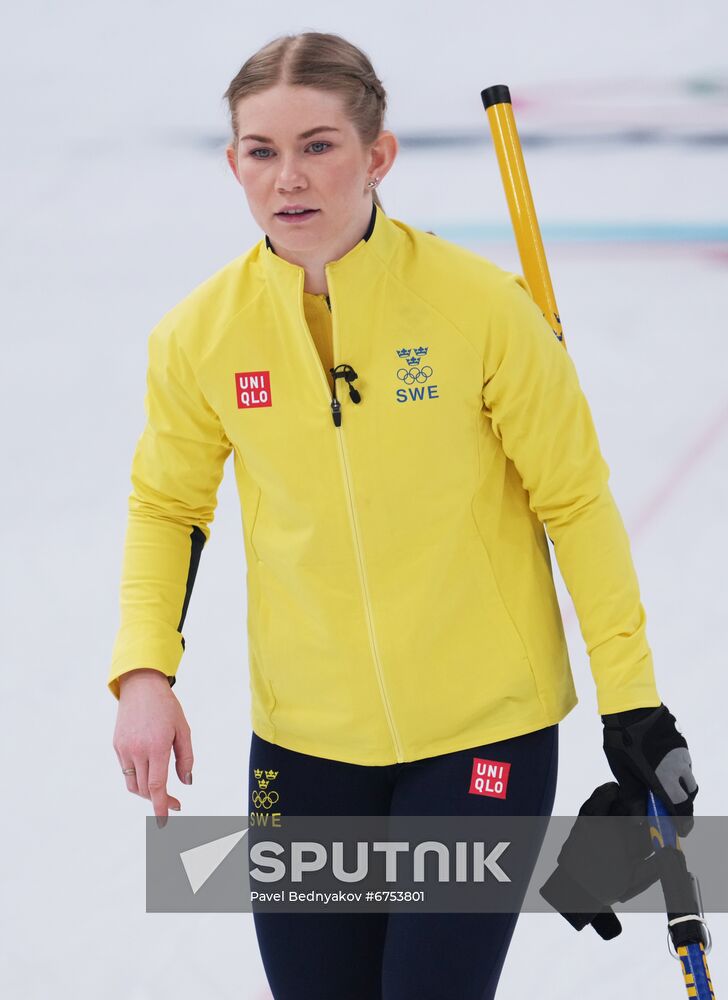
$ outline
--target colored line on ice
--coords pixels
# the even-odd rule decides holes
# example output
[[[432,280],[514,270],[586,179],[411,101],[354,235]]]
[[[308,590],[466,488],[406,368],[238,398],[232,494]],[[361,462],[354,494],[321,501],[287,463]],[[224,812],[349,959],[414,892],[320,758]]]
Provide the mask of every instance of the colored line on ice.
[[[520,144],[525,149],[536,152],[560,151],[577,147],[582,151],[593,151],[598,155],[602,149],[642,149],[649,147],[673,145],[712,152],[728,146],[728,132],[724,127],[721,107],[713,120],[695,128],[691,119],[695,112],[689,108],[683,125],[675,119],[676,111],[664,111],[668,119],[662,123],[644,119],[644,113],[638,110],[631,123],[625,120],[626,114],[614,111],[610,120],[592,121],[585,127],[583,120],[585,115],[593,120],[596,113],[593,109],[584,109],[569,120],[568,109],[562,121],[544,125],[539,129],[524,123],[519,129]],[[413,154],[470,149],[481,155],[488,147],[487,125],[483,128],[453,131],[431,130],[414,132],[398,131],[397,137],[400,151]],[[163,137],[163,141],[209,150],[219,155],[229,141],[228,133],[177,133]],[[520,99],[514,106],[515,112],[527,111],[526,102]]]
[[[666,476],[643,505],[630,528],[630,537],[638,539],[654,518],[667,503],[694,469],[718,440],[728,424],[728,401],[697,436],[668,472]]]
[[[544,223],[539,226],[544,241],[602,243],[658,243],[695,242],[717,244],[728,244],[728,223],[680,223],[674,222],[660,223],[640,222],[606,223]],[[438,235],[454,242],[485,240],[513,242],[513,230],[510,225],[484,222],[439,224],[431,222],[412,223],[416,228],[431,229]]]
[[[687,478],[695,469],[718,441],[728,425],[728,402],[724,402],[723,406],[692,441],[669,469],[666,475],[644,502],[627,531],[631,542],[637,541],[662,510],[672,499]],[[566,630],[576,622],[576,614],[571,600],[562,611],[562,619]]]

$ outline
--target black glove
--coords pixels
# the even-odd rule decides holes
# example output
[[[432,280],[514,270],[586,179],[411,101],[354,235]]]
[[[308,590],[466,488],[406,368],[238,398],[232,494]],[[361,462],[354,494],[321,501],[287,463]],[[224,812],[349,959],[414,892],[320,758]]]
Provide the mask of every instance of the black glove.
[[[621,924],[610,905],[615,902],[628,900],[642,892],[658,879],[656,860],[646,824],[629,819],[628,803],[623,799],[618,783],[610,782],[598,787],[580,808],[578,817],[558,856],[558,866],[540,890],[542,897],[578,931],[590,923],[601,937],[608,940],[621,933]],[[605,817],[614,817],[611,822]]]
[[[646,797],[648,788],[659,798],[674,818],[674,825],[679,835],[686,836],[693,827],[693,801],[699,789],[692,772],[692,764],[686,741],[675,725],[675,718],[663,704],[656,708],[642,708],[602,716],[604,727],[603,747],[610,767],[620,785],[630,811],[635,814],[646,815]]]

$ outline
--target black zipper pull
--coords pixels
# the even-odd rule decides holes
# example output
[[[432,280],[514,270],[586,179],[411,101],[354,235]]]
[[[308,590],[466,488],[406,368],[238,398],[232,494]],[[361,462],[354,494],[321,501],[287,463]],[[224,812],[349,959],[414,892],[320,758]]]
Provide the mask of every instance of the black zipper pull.
[[[333,377],[333,394],[331,402],[332,416],[335,427],[340,427],[342,421],[341,404],[336,395],[336,389],[337,385],[336,381],[338,374],[335,368],[330,368],[329,370]]]
[[[331,402],[331,406],[334,425],[338,427],[341,425],[342,418],[341,409],[341,404],[334,393]]]

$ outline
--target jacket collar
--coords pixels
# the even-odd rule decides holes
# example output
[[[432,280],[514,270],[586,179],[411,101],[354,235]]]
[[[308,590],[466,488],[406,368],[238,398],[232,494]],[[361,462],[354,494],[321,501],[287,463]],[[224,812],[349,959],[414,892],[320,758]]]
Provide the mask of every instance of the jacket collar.
[[[333,277],[334,282],[353,280],[366,280],[382,267],[388,265],[403,238],[403,232],[373,203],[368,228],[358,243],[340,258],[325,265],[327,279]],[[305,275],[304,268],[288,261],[276,254],[267,234],[259,243],[258,259],[264,270],[265,276],[276,284],[281,283],[302,288]]]

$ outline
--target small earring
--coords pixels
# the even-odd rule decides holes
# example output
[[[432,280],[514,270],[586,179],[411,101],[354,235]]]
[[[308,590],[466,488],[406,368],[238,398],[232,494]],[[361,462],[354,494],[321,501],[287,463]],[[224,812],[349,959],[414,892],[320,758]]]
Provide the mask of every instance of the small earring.
[[[373,180],[369,180],[368,183],[368,187],[372,188],[376,186],[380,179],[379,177],[375,177]]]

